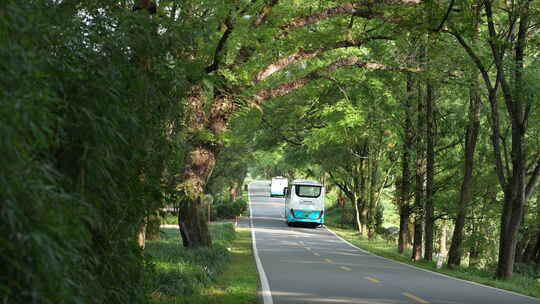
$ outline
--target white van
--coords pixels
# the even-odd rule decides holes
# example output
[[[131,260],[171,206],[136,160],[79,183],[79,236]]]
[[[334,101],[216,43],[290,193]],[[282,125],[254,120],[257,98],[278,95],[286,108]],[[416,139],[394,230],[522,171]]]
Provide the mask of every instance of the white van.
[[[288,226],[292,226],[296,222],[300,222],[313,223],[319,225],[324,224],[324,204],[325,190],[322,184],[313,180],[298,179],[291,182],[286,189],[285,193],[285,216]]]
[[[283,197],[285,194],[285,188],[287,187],[288,183],[288,179],[284,177],[280,176],[278,176],[271,179],[270,196],[273,197]]]

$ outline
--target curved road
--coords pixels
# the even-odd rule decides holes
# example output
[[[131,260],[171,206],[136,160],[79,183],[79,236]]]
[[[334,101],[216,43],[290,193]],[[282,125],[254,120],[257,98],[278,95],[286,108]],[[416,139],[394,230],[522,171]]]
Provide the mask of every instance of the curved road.
[[[533,298],[448,277],[378,257],[353,247],[325,228],[286,227],[283,216],[284,207],[283,199],[269,197],[269,181],[257,181],[249,184],[249,195],[252,213],[252,222],[258,257],[267,281],[263,279],[263,296],[265,284],[269,286],[269,290],[263,298],[264,304],[305,303],[397,304],[428,304],[540,304],[540,299]]]

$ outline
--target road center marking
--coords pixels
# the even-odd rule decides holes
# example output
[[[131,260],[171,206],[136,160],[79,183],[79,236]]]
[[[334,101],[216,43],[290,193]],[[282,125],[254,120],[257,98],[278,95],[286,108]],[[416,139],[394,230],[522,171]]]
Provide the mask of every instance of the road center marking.
[[[423,304],[427,304],[431,303],[425,300],[415,296],[407,292],[405,292],[401,294],[403,295],[410,298],[411,299],[415,300],[415,301]]]
[[[372,277],[368,277],[370,276],[364,278],[366,278],[366,279],[371,281],[375,283],[380,283],[380,281]]]
[[[299,241],[299,243],[303,246],[305,246],[305,243],[303,241]]]
[[[311,248],[310,247],[306,247],[306,250],[311,251]]]
[[[340,268],[346,271],[352,271],[352,269],[348,267],[344,266],[340,266]]]
[[[333,263],[333,261],[331,259],[325,258],[325,261],[328,263]]]
[[[320,256],[320,254],[316,252],[314,252],[312,253],[316,256]]]

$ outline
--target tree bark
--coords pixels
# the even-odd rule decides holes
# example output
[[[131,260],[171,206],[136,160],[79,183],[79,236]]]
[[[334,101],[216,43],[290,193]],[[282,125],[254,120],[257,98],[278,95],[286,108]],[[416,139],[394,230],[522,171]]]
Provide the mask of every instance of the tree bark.
[[[464,157],[463,178],[460,191],[458,205],[458,212],[456,218],[448,260],[448,267],[452,268],[461,264],[461,246],[463,239],[463,229],[465,225],[466,211],[466,207],[471,199],[471,190],[473,178],[474,157],[476,146],[480,125],[480,119],[479,112],[481,99],[480,98],[478,88],[477,73],[472,73],[471,84],[469,91],[469,100],[468,123],[466,128]]]
[[[361,234],[362,230],[362,225],[360,219],[360,213],[358,205],[358,202],[356,198],[356,195],[353,195],[353,199],[351,199],[351,202],[355,210],[355,214],[354,218],[355,218],[356,227],[357,231]]]
[[[523,67],[529,25],[530,1],[525,1],[510,8],[509,15],[518,17],[507,24],[509,28],[500,30],[517,31],[516,35],[502,35],[498,32],[493,12],[493,2],[484,0],[483,7],[487,22],[488,37],[487,41],[491,49],[494,64],[496,68],[496,82],[492,83],[489,72],[474,51],[458,33],[452,33],[470,56],[479,70],[486,85],[491,111],[490,123],[492,132],[491,136],[497,177],[504,194],[504,203],[501,218],[501,227],[498,264],[496,274],[497,278],[507,280],[512,277],[516,245],[516,238],[521,222],[525,200],[525,192],[529,193],[536,186],[534,177],[525,186],[525,163],[526,157],[524,145],[525,134],[529,112],[523,94],[524,90]],[[502,90],[503,99],[510,119],[511,137],[511,166],[506,166],[502,159],[500,143],[501,134],[500,129],[497,93],[499,86]],[[514,50],[512,67],[514,74],[510,82],[507,74],[507,66],[504,61],[512,57],[507,50]],[[513,41],[508,39],[518,38]]]
[[[146,223],[144,222],[139,225],[139,230],[137,234],[137,241],[140,248],[143,249],[145,248],[146,232]]]
[[[145,229],[145,235],[146,233],[145,239],[152,240],[161,238],[160,237],[160,229],[161,219],[157,211],[155,213],[148,216],[147,217],[147,223]]]
[[[505,188],[503,212],[501,218],[501,235],[499,253],[499,261],[497,269],[497,278],[510,279],[513,273],[517,236],[521,222],[525,201],[525,155],[524,142],[526,114],[524,110],[523,85],[523,63],[528,27],[529,7],[527,2],[519,7],[519,25],[518,38],[516,43],[514,60],[515,66],[514,93],[509,87],[504,76],[503,60],[495,41],[490,41],[495,54],[497,68],[505,102],[511,118],[512,148],[511,154],[512,174]],[[488,19],[488,26],[491,38],[495,39],[496,35],[494,27],[491,4],[486,4],[485,8]]]
[[[189,148],[184,160],[184,168],[181,182],[178,186],[180,206],[178,211],[179,226],[184,246],[189,248],[210,247],[212,243],[208,228],[208,221],[205,211],[203,199],[205,186],[215,166],[216,160],[221,148],[221,144],[217,140],[209,139],[204,134],[209,131],[217,138],[225,131],[230,116],[234,106],[225,96],[215,95],[208,110],[202,88],[198,85],[194,85],[187,99],[186,108],[186,115],[189,127],[187,144]]]
[[[370,162],[371,164],[369,168],[371,172],[370,174],[369,201],[368,229],[368,236],[369,240],[372,240],[375,234],[376,226],[376,217],[378,204],[377,195],[377,187],[379,182],[378,161],[378,152],[371,156]]]
[[[239,189],[239,183],[237,182],[233,182],[233,186],[232,184],[229,188],[229,192],[230,200],[232,201],[236,201]]]
[[[433,259],[433,253],[434,217],[434,177],[435,155],[434,149],[436,132],[435,133],[434,114],[434,107],[433,84],[428,80],[426,91],[426,120],[427,124],[426,135],[426,189],[425,216],[425,242],[424,259],[430,261]]]
[[[422,258],[423,232],[425,193],[425,153],[422,140],[422,136],[417,135],[415,139],[416,151],[415,177],[414,206],[413,215],[414,213],[414,234],[412,254],[411,259],[416,262]],[[423,134],[425,130],[425,122],[424,101],[422,97],[420,84],[418,84],[417,95],[417,134]]]
[[[210,247],[212,243],[208,228],[206,216],[203,206],[204,185],[215,164],[215,153],[209,149],[199,146],[192,149],[186,156],[183,186],[178,217],[179,226],[184,247],[190,248],[205,247]]]
[[[403,253],[410,243],[410,239],[408,236],[408,228],[410,212],[410,152],[413,148],[412,124],[411,119],[412,111],[411,106],[412,102],[414,81],[411,75],[407,73],[406,88],[406,94],[404,111],[405,121],[403,129],[403,147],[401,164],[402,166],[402,170],[400,188],[400,202],[399,206],[400,222],[398,242],[398,252]]]
[[[359,219],[358,218],[359,226],[359,232],[361,236],[367,236],[367,213],[368,195],[367,197],[368,188],[366,175],[368,171],[367,164],[369,160],[361,159],[358,173],[359,179],[357,199],[357,203]],[[362,148],[363,154],[367,156],[367,145],[364,141]]]

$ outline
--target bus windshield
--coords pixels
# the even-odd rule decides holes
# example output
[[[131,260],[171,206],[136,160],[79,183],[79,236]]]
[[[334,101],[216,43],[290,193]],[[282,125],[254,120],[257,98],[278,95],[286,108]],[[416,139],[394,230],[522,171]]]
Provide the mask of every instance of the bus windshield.
[[[296,191],[296,195],[300,197],[304,197],[315,198],[320,196],[321,192],[321,186],[300,185],[299,185],[295,186]]]

